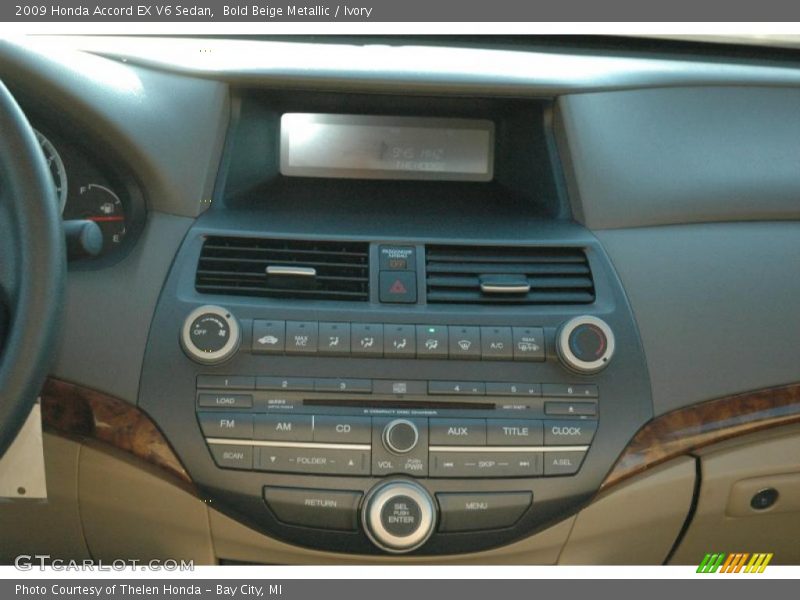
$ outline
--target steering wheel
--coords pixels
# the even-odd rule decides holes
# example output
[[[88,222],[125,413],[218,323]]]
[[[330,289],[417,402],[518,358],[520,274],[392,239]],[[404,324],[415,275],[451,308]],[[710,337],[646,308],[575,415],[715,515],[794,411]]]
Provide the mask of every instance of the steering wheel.
[[[0,458],[4,454],[26,419],[38,395],[55,351],[55,337],[63,303],[66,274],[66,257],[65,244],[54,184],[32,128],[4,84],[0,81]]]

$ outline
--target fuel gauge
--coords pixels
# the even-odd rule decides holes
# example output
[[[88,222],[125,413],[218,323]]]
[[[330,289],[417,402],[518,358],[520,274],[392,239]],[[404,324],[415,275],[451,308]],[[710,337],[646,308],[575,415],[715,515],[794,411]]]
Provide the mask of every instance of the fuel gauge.
[[[103,233],[104,240],[102,253],[107,252],[121,244],[127,231],[126,218],[123,205],[118,195],[108,187],[97,183],[91,183],[80,186],[78,196],[70,199],[68,205],[73,218],[90,220],[96,222]]]

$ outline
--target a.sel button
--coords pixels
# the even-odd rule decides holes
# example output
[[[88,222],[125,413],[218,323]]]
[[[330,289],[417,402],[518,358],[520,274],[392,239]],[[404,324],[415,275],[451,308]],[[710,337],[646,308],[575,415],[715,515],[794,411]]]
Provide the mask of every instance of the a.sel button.
[[[233,414],[217,412],[203,413],[201,411],[198,415],[202,431],[206,437],[219,438],[250,439],[253,435],[253,415]]]
[[[314,442],[353,443],[364,443],[369,444],[371,440],[371,417],[344,416],[340,417],[336,416],[319,415],[315,417],[313,436]]]
[[[266,447],[260,447],[258,469],[266,471],[304,473],[334,475],[369,475],[370,469],[370,452],[366,450],[338,450],[306,448]]]
[[[577,472],[585,455],[584,451],[568,451],[564,452],[546,452],[544,458],[544,474],[547,476],[562,475],[570,475]]]
[[[255,415],[255,438],[260,440],[281,441],[312,441],[312,416],[308,415],[288,415],[268,414],[266,415]]]
[[[363,493],[356,491],[342,491],[273,487],[264,487],[264,499],[279,521],[289,524],[315,528],[352,531],[357,529],[357,509]]]
[[[540,446],[543,440],[542,429],[542,422],[535,420],[501,420],[489,419],[487,422],[487,445],[509,446],[507,445],[522,446]]]
[[[563,421],[545,421],[544,426],[544,441],[545,445],[586,445],[590,444],[594,436],[597,426],[597,421],[589,421],[565,420]]]
[[[486,421],[482,419],[430,419],[429,424],[430,429],[429,434],[429,443],[433,445],[486,445]]]
[[[532,503],[532,492],[502,492],[498,493],[441,493],[436,495],[441,510],[440,525],[440,531],[447,532],[499,529],[513,526],[522,516]]]
[[[253,447],[248,445],[216,444],[210,444],[210,450],[215,462],[218,466],[223,468],[244,469],[249,470],[253,468]]]

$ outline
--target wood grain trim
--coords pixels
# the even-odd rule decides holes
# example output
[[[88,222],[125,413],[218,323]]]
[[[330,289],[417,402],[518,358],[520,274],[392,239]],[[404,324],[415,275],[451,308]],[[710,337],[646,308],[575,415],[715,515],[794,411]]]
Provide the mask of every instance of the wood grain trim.
[[[191,479],[165,438],[148,415],[132,404],[100,392],[54,378],[47,378],[41,394],[43,427],[47,430],[67,435],[93,439],[128,453],[162,469],[185,483],[191,483]]]
[[[721,398],[679,409],[655,418],[643,426],[632,439],[601,485],[602,491],[668,460],[712,444],[738,436],[777,426],[800,422],[800,384],[790,384]]]

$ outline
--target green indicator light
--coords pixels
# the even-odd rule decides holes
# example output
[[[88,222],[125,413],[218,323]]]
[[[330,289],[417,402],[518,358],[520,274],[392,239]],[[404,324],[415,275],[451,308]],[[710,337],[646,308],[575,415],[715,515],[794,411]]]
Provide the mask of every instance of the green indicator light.
[[[431,326],[428,330],[429,333],[435,333],[436,329],[432,327]]]

